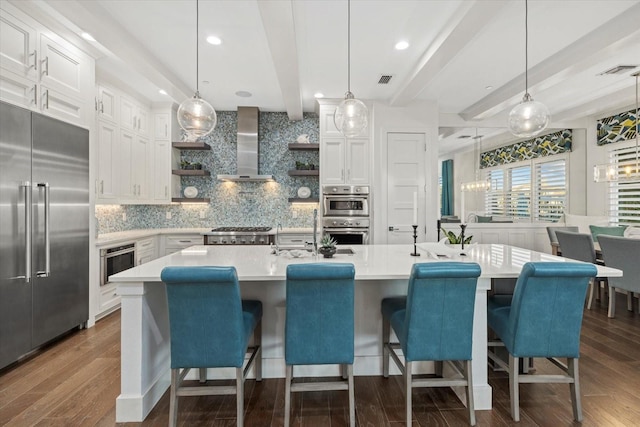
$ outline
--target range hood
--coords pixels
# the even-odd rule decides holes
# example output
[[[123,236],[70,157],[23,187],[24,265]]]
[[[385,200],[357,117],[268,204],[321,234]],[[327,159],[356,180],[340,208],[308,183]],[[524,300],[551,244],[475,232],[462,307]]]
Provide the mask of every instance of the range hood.
[[[237,118],[237,175],[217,175],[217,179],[223,181],[246,182],[262,182],[275,181],[273,175],[259,175],[259,145],[258,141],[259,111],[258,107],[238,107]]]

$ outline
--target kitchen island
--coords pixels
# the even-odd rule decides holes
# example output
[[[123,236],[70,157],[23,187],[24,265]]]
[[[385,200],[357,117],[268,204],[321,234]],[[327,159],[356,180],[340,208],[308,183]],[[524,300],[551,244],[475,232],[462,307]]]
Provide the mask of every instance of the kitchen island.
[[[473,348],[473,372],[475,405],[478,410],[491,409],[492,392],[487,379],[487,292],[491,287],[491,278],[513,278],[518,276],[523,265],[529,261],[566,261],[559,257],[506,245],[487,244],[470,246],[463,257],[454,251],[446,258],[439,257],[432,251],[422,249],[419,257],[410,256],[413,245],[374,245],[352,246],[353,254],[337,254],[332,258],[314,257],[305,252],[302,257],[295,258],[285,251],[276,257],[267,246],[195,246],[112,276],[111,280],[118,283],[118,292],[122,297],[121,334],[121,393],[116,402],[116,422],[142,421],[168,388],[170,383],[169,369],[170,363],[169,329],[165,287],[160,280],[160,273],[165,266],[189,266],[212,265],[236,267],[243,297],[262,300],[263,306],[263,377],[285,377],[284,351],[285,283],[287,265],[312,262],[349,262],[355,264],[355,375],[382,375],[381,325],[380,302],[384,297],[405,294],[412,264],[422,262],[458,261],[479,263],[483,272],[478,281],[475,310]],[[337,367],[300,367],[297,375],[338,374]],[[598,266],[598,276],[621,276],[620,270]],[[224,378],[233,378],[233,370],[221,373]],[[431,369],[431,365],[425,364],[420,369]]]

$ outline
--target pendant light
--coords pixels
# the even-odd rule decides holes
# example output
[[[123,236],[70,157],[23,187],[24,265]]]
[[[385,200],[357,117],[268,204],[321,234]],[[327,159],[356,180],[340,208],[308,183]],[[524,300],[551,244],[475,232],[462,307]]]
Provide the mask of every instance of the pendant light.
[[[508,119],[508,126],[512,134],[519,137],[531,137],[540,134],[547,126],[550,120],[550,115],[547,107],[543,104],[534,100],[528,92],[528,0],[525,0],[525,93],[522,102],[513,108],[510,113]]]
[[[177,119],[180,127],[187,132],[190,137],[195,140],[212,132],[216,125],[217,121],[217,116],[213,107],[205,100],[200,97],[199,90],[199,2],[196,0],[196,91],[193,97],[185,100],[180,105],[177,112]]]
[[[461,184],[461,192],[483,192],[489,190],[491,187],[491,183],[489,180],[480,178],[480,173],[479,166],[481,162],[482,148],[481,135],[478,135],[478,130],[476,127],[476,135],[473,139],[475,140],[474,152],[475,174],[475,180],[473,181],[465,182]]]
[[[337,107],[334,114],[334,122],[338,130],[346,137],[355,137],[364,133],[368,126],[368,110],[365,104],[361,101],[355,98],[353,94],[350,90],[350,0],[348,0],[348,89],[345,95],[345,98]]]

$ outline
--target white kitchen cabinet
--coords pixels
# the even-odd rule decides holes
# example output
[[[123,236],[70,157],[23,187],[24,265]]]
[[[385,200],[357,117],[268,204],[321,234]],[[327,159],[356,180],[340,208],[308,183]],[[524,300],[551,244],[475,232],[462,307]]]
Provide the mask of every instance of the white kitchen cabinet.
[[[86,95],[91,93],[94,80],[93,59],[75,46],[55,34],[24,13],[7,2],[3,2],[0,8],[0,99],[7,102],[77,125],[88,127],[92,116]]]
[[[130,165],[132,178],[134,189],[134,197],[138,199],[145,200],[150,198],[149,184],[151,177],[153,157],[153,147],[148,139],[140,136],[136,136],[133,142],[132,157]]]
[[[191,246],[204,244],[204,236],[197,234],[184,234],[180,235],[165,235],[160,237],[162,238],[161,253],[164,255],[168,255],[174,253]]]
[[[133,199],[135,191],[131,165],[136,162],[133,159],[133,149],[136,137],[132,132],[121,129],[118,144],[119,147],[118,152],[119,156],[118,169],[118,175],[119,187],[118,196],[122,199]]]
[[[118,101],[116,91],[108,87],[99,85],[95,106],[99,120],[108,121],[114,123],[118,123]]]
[[[328,137],[322,139],[320,150],[320,162],[322,182],[323,185],[343,184],[352,185],[368,185],[370,180],[369,155],[369,146],[370,142],[368,138],[358,138]]]
[[[98,159],[97,186],[96,197],[98,202],[102,201],[111,202],[116,198],[119,193],[118,186],[119,186],[118,177],[119,165],[119,138],[117,126],[112,123],[100,120],[99,119],[97,128],[98,134]]]
[[[120,126],[124,129],[131,130],[142,135],[148,135],[148,125],[149,111],[132,100],[125,96],[121,96],[120,109]]]
[[[141,265],[152,260],[156,259],[158,254],[156,240],[157,242],[157,236],[152,236],[136,241],[136,265]]]
[[[154,113],[154,125],[155,123],[154,132],[154,136],[155,140],[170,140],[170,122],[169,113]]]
[[[171,143],[167,140],[155,140],[153,148],[154,152],[153,173],[153,197],[154,201],[161,203],[169,203],[171,198]]]

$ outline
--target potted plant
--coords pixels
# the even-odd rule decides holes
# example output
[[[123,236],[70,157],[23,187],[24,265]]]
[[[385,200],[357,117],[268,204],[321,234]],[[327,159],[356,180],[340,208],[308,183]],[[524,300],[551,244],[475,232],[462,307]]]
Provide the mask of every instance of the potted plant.
[[[461,233],[457,235],[451,231],[448,231],[441,227],[441,229],[444,233],[445,237],[448,239],[448,243],[451,244],[469,244],[471,241],[473,236],[465,236],[464,241],[463,243],[462,238],[462,230]]]
[[[326,258],[331,258],[336,252],[336,240],[326,233],[322,238],[320,242],[320,246],[317,251],[322,254]]]

